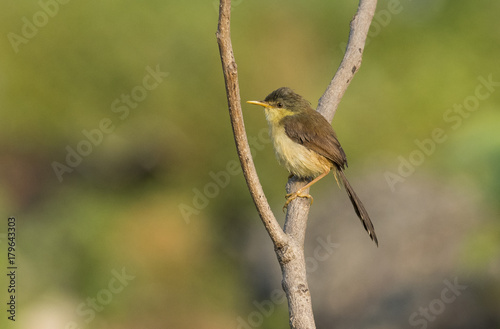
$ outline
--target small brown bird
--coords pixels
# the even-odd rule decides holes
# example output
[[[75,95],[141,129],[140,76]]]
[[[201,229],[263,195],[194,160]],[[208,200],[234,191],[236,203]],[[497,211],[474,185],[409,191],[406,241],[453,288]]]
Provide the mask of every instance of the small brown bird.
[[[276,156],[280,164],[284,166],[292,175],[305,179],[313,179],[309,183],[295,192],[286,195],[287,199],[284,208],[294,199],[298,197],[313,198],[308,194],[303,194],[305,190],[324,177],[333,169],[338,184],[340,178],[352,203],[355,211],[372,240],[378,245],[378,241],[369,215],[344,174],[344,170],[347,166],[346,156],[330,123],[319,113],[311,108],[310,103],[287,87],[283,87],[274,91],[266,97],[264,101],[248,101],[247,103],[264,106],[266,118],[268,122]]]

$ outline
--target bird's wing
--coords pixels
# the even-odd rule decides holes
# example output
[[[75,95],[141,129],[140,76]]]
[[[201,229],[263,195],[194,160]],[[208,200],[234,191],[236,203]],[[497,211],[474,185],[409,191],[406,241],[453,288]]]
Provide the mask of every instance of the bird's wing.
[[[346,156],[339,142],[333,129],[326,119],[319,113],[311,109],[311,110],[306,113],[302,113],[291,116],[285,117],[282,120],[286,134],[292,140],[325,157],[341,168],[347,167],[347,161]],[[327,133],[318,134],[319,130]]]

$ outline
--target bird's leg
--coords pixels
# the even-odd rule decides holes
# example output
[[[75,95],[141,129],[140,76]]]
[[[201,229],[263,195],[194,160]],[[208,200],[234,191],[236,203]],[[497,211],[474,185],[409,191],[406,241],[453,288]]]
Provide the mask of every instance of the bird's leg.
[[[304,194],[303,191],[309,188],[314,184],[327,175],[330,171],[330,169],[318,176],[310,182],[304,186],[298,189],[296,192],[287,194],[286,193],[285,197],[287,200],[284,206],[283,207],[283,211],[287,208],[288,204],[294,199],[298,197],[309,198],[311,201],[311,205],[313,202],[313,197],[309,194]]]

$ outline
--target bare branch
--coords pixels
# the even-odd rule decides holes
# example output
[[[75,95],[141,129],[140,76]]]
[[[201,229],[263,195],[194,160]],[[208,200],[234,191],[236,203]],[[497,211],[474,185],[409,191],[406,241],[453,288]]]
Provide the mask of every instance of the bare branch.
[[[306,276],[306,270],[304,258],[304,242],[310,204],[309,200],[304,198],[296,198],[288,205],[284,228],[287,235],[292,236],[298,250],[296,253],[297,259],[288,263],[282,262],[278,254],[283,274],[283,287],[287,295],[291,328],[315,328],[311,301]],[[351,22],[351,28],[346,53],[336,73],[319,102],[317,110],[331,122],[341,99],[355,74],[359,69],[368,31],[376,8],[377,0],[360,0],[357,12]],[[287,194],[295,191],[304,186],[304,182],[293,177],[287,183]],[[307,189],[304,193],[308,193]]]
[[[237,67],[233,53],[230,35],[230,24],[231,0],[220,0],[218,28],[216,34],[220,52],[228,102],[229,111],[236,145],[238,154],[245,178],[253,200],[260,216],[271,238],[276,249],[283,248],[287,243],[288,239],[275,217],[269,205],[265,196],[256,171],[245,131],[241,106],[241,102],[239,89]]]
[[[335,114],[337,108],[346,90],[353,78],[355,74],[360,68],[367,35],[377,4],[377,0],[360,0],[357,12],[351,21],[349,38],[344,57],[335,75],[324,93],[320,99],[316,110],[322,114],[331,122]]]

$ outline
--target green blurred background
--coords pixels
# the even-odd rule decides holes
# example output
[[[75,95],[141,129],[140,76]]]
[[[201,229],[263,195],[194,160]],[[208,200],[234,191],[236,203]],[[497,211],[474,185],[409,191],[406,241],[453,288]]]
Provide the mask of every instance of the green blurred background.
[[[7,320],[7,275],[1,274],[2,327],[24,328],[288,328],[287,308],[280,291],[280,272],[271,244],[255,210],[237,163],[215,34],[218,14],[216,1],[20,1],[5,0],[0,7],[0,101],[0,240],[2,273],[6,271],[7,217],[17,218],[18,303],[16,323]],[[361,68],[346,93],[332,122],[351,163],[347,175],[371,214],[381,244],[378,249],[369,241],[345,195],[330,176],[314,187],[306,249],[311,293],[318,328],[500,328],[500,62],[500,1],[393,0],[379,2]],[[239,1],[233,1],[232,38],[243,100],[259,100],[278,87],[289,86],[316,105],[340,63],[357,1]],[[257,168],[268,198],[280,221],[287,174],[275,161],[262,110],[245,104],[243,109]],[[439,140],[431,142],[434,130],[441,129]],[[57,175],[53,166],[69,170]]]

